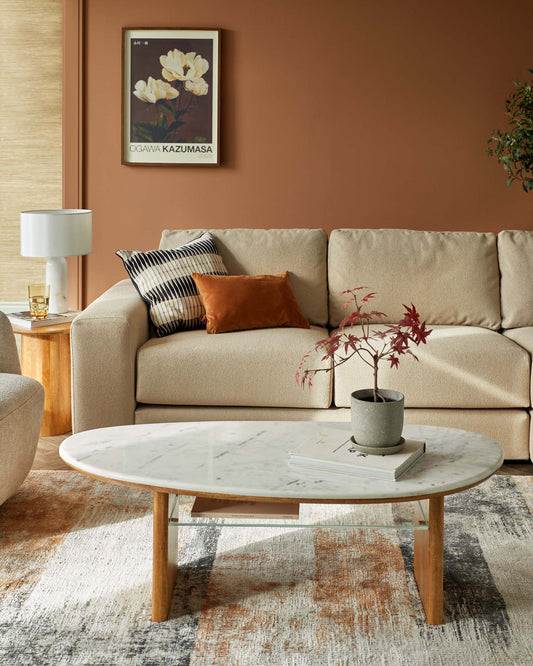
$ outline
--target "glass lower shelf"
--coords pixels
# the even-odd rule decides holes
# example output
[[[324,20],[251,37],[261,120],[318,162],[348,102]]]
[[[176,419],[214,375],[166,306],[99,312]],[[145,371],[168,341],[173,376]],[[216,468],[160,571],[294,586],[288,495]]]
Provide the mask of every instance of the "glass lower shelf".
[[[288,511],[278,510],[281,517],[270,515],[261,515],[266,505],[258,503],[256,512],[246,517],[231,515],[192,515],[195,497],[171,495],[171,504],[169,508],[169,526],[180,527],[226,527],[245,528],[249,527],[309,529],[324,528],[331,529],[428,530],[429,527],[422,503],[418,501],[387,504],[352,505],[348,504],[303,504],[284,505]],[[299,515],[292,517],[284,514],[296,509]],[[234,502],[230,505],[233,510],[240,504]],[[241,503],[247,505],[247,511],[253,511],[250,507],[251,503]],[[225,507],[221,505],[214,510],[223,511]]]

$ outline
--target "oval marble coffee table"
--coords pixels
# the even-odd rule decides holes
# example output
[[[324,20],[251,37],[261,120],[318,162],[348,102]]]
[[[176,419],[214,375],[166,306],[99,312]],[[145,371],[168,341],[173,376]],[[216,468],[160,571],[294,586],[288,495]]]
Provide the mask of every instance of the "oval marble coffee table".
[[[74,469],[99,479],[150,489],[154,494],[154,523],[152,603],[152,621],[164,621],[167,617],[177,572],[176,551],[177,529],[169,527],[169,508],[171,495],[180,494],[241,501],[308,503],[383,503],[422,500],[415,522],[428,528],[415,531],[414,562],[415,575],[428,623],[441,624],[443,619],[444,496],[467,489],[489,478],[503,463],[502,450],[496,442],[476,433],[440,427],[405,425],[403,437],[426,441],[426,453],[399,481],[388,481],[306,471],[294,471],[288,464],[289,453],[303,444],[322,440],[326,444],[346,441],[351,435],[351,423],[259,421],[255,422],[189,422],[120,426],[80,432],[64,440],[60,448],[61,458]]]

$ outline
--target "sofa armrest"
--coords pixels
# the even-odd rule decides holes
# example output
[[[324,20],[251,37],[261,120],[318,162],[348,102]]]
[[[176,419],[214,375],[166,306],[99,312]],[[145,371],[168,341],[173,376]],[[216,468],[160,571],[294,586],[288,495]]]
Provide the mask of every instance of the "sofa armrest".
[[[72,408],[73,432],[116,425],[133,424],[135,408],[136,361],[137,349],[149,338],[149,318],[147,308],[130,280],[123,280],[106,291],[74,320],[71,330]]]
[[[7,316],[2,312],[0,312],[0,373],[21,374],[21,368],[14,335],[11,324]]]

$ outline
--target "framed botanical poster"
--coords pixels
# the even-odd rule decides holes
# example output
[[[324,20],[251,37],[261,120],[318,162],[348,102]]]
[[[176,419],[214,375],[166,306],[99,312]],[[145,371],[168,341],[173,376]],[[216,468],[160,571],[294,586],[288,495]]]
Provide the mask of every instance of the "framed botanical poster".
[[[219,165],[219,80],[220,31],[197,29],[127,29],[123,29],[123,110],[122,163],[133,165]]]

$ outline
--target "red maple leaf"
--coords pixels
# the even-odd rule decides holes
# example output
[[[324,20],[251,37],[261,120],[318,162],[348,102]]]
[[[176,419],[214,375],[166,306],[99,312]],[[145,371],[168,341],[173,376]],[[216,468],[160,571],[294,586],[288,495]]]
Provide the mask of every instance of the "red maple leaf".
[[[376,292],[369,291],[361,298],[355,293],[368,287],[356,287],[342,292],[342,294],[350,294],[351,298],[345,304],[345,308],[354,307],[353,311],[343,319],[338,330],[315,344],[314,352],[322,352],[322,362],[328,361],[327,367],[309,368],[310,357],[309,353],[303,356],[296,374],[297,381],[304,385],[311,386],[312,378],[320,371],[330,372],[333,368],[357,355],[360,360],[373,368],[375,382],[377,386],[378,368],[380,360],[387,360],[392,368],[399,367],[400,356],[408,354],[418,361],[417,356],[411,351],[410,346],[424,344],[432,331],[427,328],[413,304],[408,306],[403,303],[404,311],[402,318],[395,324],[382,324],[379,329],[370,328],[370,323],[379,322],[388,317],[385,313],[375,310],[365,312],[362,306],[376,296]],[[354,334],[359,329],[360,335]]]

